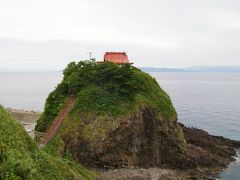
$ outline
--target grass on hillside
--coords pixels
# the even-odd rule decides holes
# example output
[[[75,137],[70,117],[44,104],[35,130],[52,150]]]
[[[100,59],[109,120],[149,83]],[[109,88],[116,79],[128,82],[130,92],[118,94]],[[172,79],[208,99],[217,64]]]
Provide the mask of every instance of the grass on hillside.
[[[17,122],[0,106],[0,179],[74,179],[78,178],[87,179],[92,179],[95,175],[95,173],[69,160],[56,157],[54,157],[43,151],[38,149],[35,143],[29,136],[22,126]]]

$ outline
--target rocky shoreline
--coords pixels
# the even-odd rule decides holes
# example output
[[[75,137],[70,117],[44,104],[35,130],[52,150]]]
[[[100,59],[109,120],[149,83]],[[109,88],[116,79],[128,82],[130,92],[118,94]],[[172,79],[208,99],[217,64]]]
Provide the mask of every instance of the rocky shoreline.
[[[137,169],[126,169],[122,168],[124,169],[112,170],[110,170],[102,173],[100,176],[96,177],[96,180],[113,180],[111,179],[118,180],[174,180],[183,180],[188,178],[187,173],[186,173],[182,171],[167,169],[153,168],[145,169],[141,168]]]
[[[200,129],[194,128],[190,128],[186,127],[181,123],[179,123],[183,130],[188,146],[188,153],[192,159],[191,160],[196,167],[192,169],[174,170],[170,169],[152,168],[147,169],[139,168],[127,169],[123,168],[119,169],[113,169],[103,172],[100,176],[95,179],[100,180],[108,180],[112,179],[119,180],[137,180],[135,179],[144,180],[172,180],[195,179],[207,179],[211,180],[214,179],[218,179],[219,173],[225,169],[231,162],[235,161],[234,156],[236,156],[236,149],[240,148],[240,141],[235,141],[225,138],[221,136],[214,136],[209,134],[205,131]]]
[[[231,162],[235,161],[234,156],[236,156],[236,149],[240,148],[240,141],[236,141],[225,138],[221,136],[214,136],[203,130],[195,128],[189,128],[184,126],[183,124],[179,123],[183,130],[184,135],[188,146],[188,153],[196,163],[196,169],[189,173],[191,178],[199,179],[200,178],[205,179],[209,179],[213,178],[214,179],[218,176],[220,172],[227,168]]]

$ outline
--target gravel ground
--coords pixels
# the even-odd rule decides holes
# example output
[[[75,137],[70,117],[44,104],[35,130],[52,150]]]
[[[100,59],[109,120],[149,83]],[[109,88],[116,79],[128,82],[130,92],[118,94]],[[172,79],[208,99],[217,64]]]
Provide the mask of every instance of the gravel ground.
[[[98,180],[180,180],[187,179],[187,176],[184,174],[173,170],[165,169],[153,168],[149,168],[151,169],[121,169],[108,171],[103,173],[95,179]]]

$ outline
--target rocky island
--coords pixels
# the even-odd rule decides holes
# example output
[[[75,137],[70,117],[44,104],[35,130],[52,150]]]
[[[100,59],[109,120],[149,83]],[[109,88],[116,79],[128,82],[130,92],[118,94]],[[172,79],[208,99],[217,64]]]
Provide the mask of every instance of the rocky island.
[[[98,64],[94,61],[71,62],[64,71],[64,79],[47,98],[44,111],[37,123],[36,128],[38,132],[46,133],[51,127],[55,119],[62,113],[69,96],[74,97],[74,103],[72,109],[68,112],[56,134],[39,150],[35,144],[18,124],[12,121],[11,117],[1,108],[0,148],[0,178],[15,177],[25,179],[33,179],[39,173],[44,180],[51,176],[55,179],[126,179],[207,179],[213,178],[232,161],[234,161],[235,149],[240,147],[240,142],[234,141],[221,137],[213,136],[202,130],[186,127],[177,121],[177,114],[168,95],[150,75],[129,64],[117,65],[109,62]],[[37,136],[36,141],[41,143]]]

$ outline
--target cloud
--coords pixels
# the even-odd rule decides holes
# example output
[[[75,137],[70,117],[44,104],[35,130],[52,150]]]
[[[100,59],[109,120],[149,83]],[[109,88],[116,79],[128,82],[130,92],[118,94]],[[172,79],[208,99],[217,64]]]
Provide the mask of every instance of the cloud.
[[[44,0],[40,1],[30,0],[1,0],[0,13],[0,48],[0,66],[6,68],[17,68],[33,69],[37,67],[44,69],[61,69],[70,61],[74,59],[83,59],[88,57],[87,52],[92,51],[97,59],[102,58],[103,53],[107,50],[127,51],[136,64],[140,66],[159,66],[164,67],[169,66],[173,67],[186,66],[205,64],[207,65],[238,64],[240,54],[238,48],[240,44],[240,15],[238,9],[240,2],[236,0],[226,1],[228,0],[205,0],[199,1],[185,0],[181,1],[175,0],[171,0],[167,1],[163,0],[124,0],[120,1],[114,0],[91,0],[87,1],[79,0]]]

